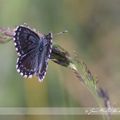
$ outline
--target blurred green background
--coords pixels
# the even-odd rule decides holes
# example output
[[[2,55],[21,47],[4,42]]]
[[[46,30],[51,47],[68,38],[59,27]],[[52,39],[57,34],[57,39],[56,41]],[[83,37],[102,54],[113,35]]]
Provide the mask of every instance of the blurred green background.
[[[120,82],[120,31],[120,0],[0,0],[0,27],[14,27],[21,24],[26,23],[32,27],[35,28],[43,33],[51,32],[56,33],[67,29],[69,33],[54,37],[54,43],[58,44],[67,50],[70,54],[74,56],[74,51],[77,51],[80,55],[81,60],[83,60],[94,75],[96,75],[99,80],[99,85],[106,89],[108,92],[113,106],[118,107],[120,106],[120,94],[119,90]],[[93,107],[97,105],[93,97],[86,88],[82,86],[82,85],[73,73],[68,69],[58,65],[50,61],[46,77],[42,83],[38,82],[37,78],[35,77],[32,79],[23,79],[16,71],[15,65],[17,56],[15,50],[13,42],[8,42],[10,43],[0,45],[0,107]],[[66,120],[83,119],[87,119],[92,120],[97,119],[101,119],[101,116],[12,116],[8,118],[13,120],[16,119],[28,120],[41,119],[55,120],[62,119]],[[0,120],[3,119],[7,119],[8,116],[0,116]],[[119,119],[118,115],[113,117],[114,120]]]

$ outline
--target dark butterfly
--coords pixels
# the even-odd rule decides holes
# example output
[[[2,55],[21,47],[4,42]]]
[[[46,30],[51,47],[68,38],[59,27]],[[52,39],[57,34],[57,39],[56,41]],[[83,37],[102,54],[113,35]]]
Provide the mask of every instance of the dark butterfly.
[[[18,26],[15,31],[14,37],[13,37],[16,50],[18,57],[16,67],[18,73],[26,78],[30,78],[34,75],[38,76],[39,80],[43,80],[46,74],[46,72],[48,64],[48,60],[50,59],[50,55],[52,50],[52,33],[50,33],[47,35],[40,34],[42,35],[40,36],[28,27],[24,26],[20,25],[22,26]]]

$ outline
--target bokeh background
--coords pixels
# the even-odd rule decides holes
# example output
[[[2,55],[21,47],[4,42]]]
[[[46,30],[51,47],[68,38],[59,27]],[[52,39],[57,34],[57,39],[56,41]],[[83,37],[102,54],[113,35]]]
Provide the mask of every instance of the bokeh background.
[[[35,28],[43,33],[51,32],[56,33],[67,29],[69,32],[60,36],[54,36],[54,43],[58,44],[68,51],[70,54],[74,55],[74,50],[80,55],[80,59],[84,61],[93,74],[97,77],[99,81],[99,85],[106,89],[110,97],[112,105],[116,107],[120,107],[120,53],[120,0],[0,0],[0,27],[14,27],[21,24],[26,23],[33,28]],[[35,77],[32,79],[23,79],[16,71],[15,65],[17,56],[15,50],[13,42],[5,43],[0,45],[0,107],[91,107],[98,106],[94,98],[89,92],[80,82],[72,72],[72,71],[64,67],[58,65],[50,61],[46,77],[42,83],[38,82],[37,78]],[[101,116],[63,116],[30,116],[0,116],[0,120],[4,119],[15,120],[13,119],[28,120],[36,120],[40,119],[55,120],[63,119],[64,120],[80,120],[87,119],[91,120],[102,119]],[[111,118],[115,120],[120,118],[119,116],[114,116]]]

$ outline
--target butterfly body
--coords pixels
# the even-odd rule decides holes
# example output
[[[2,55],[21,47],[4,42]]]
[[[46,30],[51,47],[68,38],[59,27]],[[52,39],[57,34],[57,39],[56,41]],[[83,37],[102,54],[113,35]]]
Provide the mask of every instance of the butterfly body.
[[[15,31],[14,40],[15,47],[16,49],[17,54],[18,52],[18,57],[16,67],[17,70],[22,76],[31,78],[34,75],[38,76],[39,80],[43,80],[45,76],[48,64],[48,60],[50,59],[50,56],[52,48],[52,35],[50,32],[48,35],[44,35],[40,36],[35,32],[29,28],[24,26],[18,26]]]

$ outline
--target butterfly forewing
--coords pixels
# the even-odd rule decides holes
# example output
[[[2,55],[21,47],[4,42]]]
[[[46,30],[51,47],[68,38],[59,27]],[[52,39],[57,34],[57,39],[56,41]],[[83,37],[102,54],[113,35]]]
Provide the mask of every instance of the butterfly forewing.
[[[26,54],[37,47],[35,46],[38,46],[39,40],[39,36],[34,32],[30,29],[22,26],[21,26],[17,27],[17,28],[15,32],[14,41],[16,49],[17,52],[19,56],[22,55]]]

